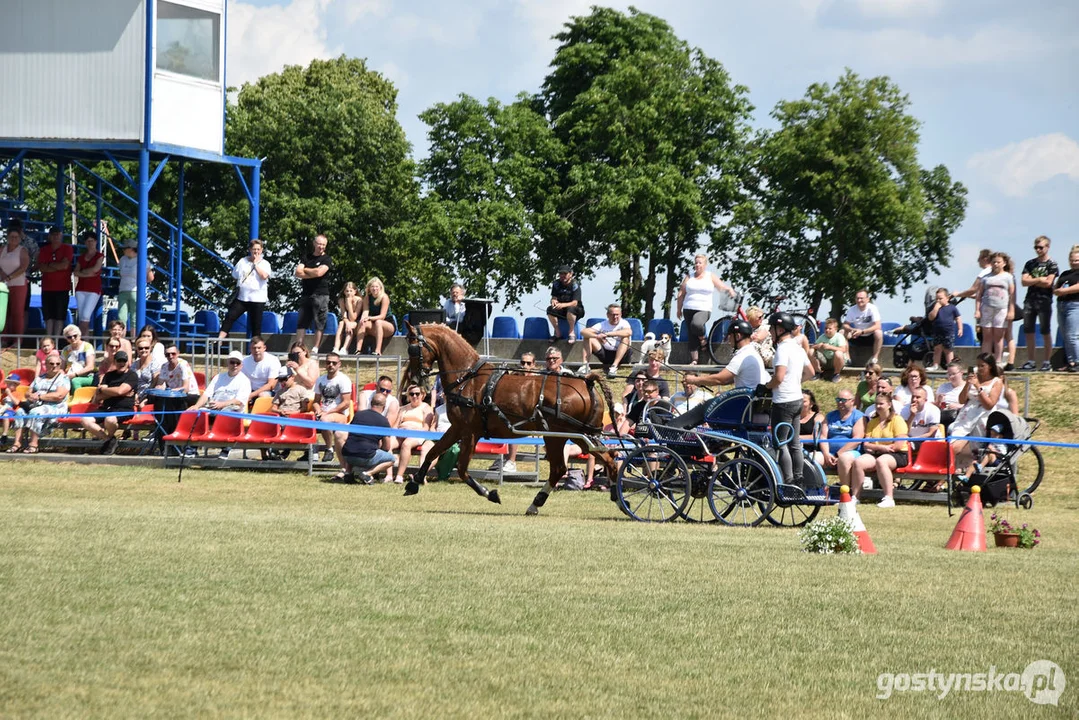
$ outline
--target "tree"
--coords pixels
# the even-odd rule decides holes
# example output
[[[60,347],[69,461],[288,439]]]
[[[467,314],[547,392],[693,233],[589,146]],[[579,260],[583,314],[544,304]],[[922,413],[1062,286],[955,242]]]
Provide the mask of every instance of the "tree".
[[[733,275],[802,295],[816,309],[825,298],[831,301],[831,317],[840,317],[858,288],[865,287],[872,294],[907,290],[949,261],[949,238],[964,219],[967,191],[942,165],[926,171],[917,164],[918,121],[908,113],[909,100],[886,76],[862,80],[849,69],[834,86],[813,84],[802,100],[779,102],[772,113],[780,128],[760,135],[751,152],[755,178],[744,200],[736,206],[729,223],[713,233],[713,248],[726,252]]]

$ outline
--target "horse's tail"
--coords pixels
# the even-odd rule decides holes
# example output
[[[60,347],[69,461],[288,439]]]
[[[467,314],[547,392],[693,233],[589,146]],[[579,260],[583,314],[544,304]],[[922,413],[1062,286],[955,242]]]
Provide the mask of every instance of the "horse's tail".
[[[592,372],[586,378],[586,383],[590,384],[598,384],[606,402],[608,410],[614,426],[616,436],[621,437],[618,428],[614,406],[615,404],[610,386],[603,374],[598,372]]]

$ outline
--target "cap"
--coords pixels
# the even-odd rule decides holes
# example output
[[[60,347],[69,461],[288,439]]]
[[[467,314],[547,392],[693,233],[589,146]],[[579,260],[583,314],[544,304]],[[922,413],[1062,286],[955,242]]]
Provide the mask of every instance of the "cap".
[[[14,382],[18,383],[22,381],[19,375],[14,373],[8,374],[5,379],[5,382]]]
[[[243,362],[244,356],[238,351],[233,350],[229,354],[227,358],[229,360],[235,360]]]
[[[562,265],[557,269],[557,273],[560,274],[573,273],[573,268],[568,265]]]
[[[292,368],[287,366],[280,369],[277,378],[279,380],[286,380],[294,375],[294,372]]]
[[[122,249],[138,249],[138,239],[129,239],[122,244]]]
[[[113,356],[113,360],[117,363],[124,363],[129,361],[129,356],[127,352],[123,350],[117,350]]]
[[[1004,428],[1003,424],[998,423],[993,425],[988,429],[992,432],[1002,433],[1004,432]]]

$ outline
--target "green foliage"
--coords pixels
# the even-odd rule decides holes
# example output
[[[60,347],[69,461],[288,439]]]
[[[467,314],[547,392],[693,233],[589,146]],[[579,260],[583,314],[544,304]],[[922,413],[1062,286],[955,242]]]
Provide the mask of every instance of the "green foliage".
[[[908,113],[909,99],[885,76],[863,80],[849,70],[832,86],[814,83],[801,100],[779,102],[772,114],[780,126],[777,131],[760,133],[749,157],[755,177],[745,198],[735,207],[730,223],[713,234],[713,247],[718,251],[734,248],[728,263],[735,274],[801,294],[818,308],[822,299],[832,300],[832,317],[842,312],[858,287],[867,287],[871,293],[906,291],[949,262],[949,238],[962,221],[966,206],[966,190],[942,165],[926,171],[917,164],[918,121]]]
[[[861,550],[853,530],[853,524],[848,520],[834,516],[829,518],[813,521],[799,531],[799,540],[805,552],[824,554],[860,554]]]

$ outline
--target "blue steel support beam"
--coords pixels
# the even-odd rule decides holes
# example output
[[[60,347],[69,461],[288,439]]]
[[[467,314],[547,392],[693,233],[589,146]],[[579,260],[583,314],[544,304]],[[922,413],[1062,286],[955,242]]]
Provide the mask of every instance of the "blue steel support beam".
[[[252,167],[251,187],[251,191],[249,195],[250,207],[250,239],[259,237],[260,192],[260,167]]]
[[[174,337],[180,338],[180,320],[182,293],[183,253],[184,211],[185,173],[185,162],[180,159],[178,173],[177,222],[176,240],[174,244],[174,255],[173,280],[174,286],[173,297],[175,304]]]
[[[22,199],[21,194],[21,190],[23,170],[23,159],[26,154],[26,150],[19,152],[0,172],[0,181],[3,181],[14,166],[18,165],[19,169],[20,203]]]
[[[65,210],[65,175],[66,163],[59,161],[57,163],[55,185],[55,200],[54,225],[62,228],[64,224]]]
[[[147,256],[148,244],[148,215],[149,173],[150,161],[149,152],[144,146],[139,153],[137,192],[137,228],[138,247],[137,268],[137,319],[136,328],[141,328],[146,322],[146,311],[147,289],[146,278],[148,260]]]

